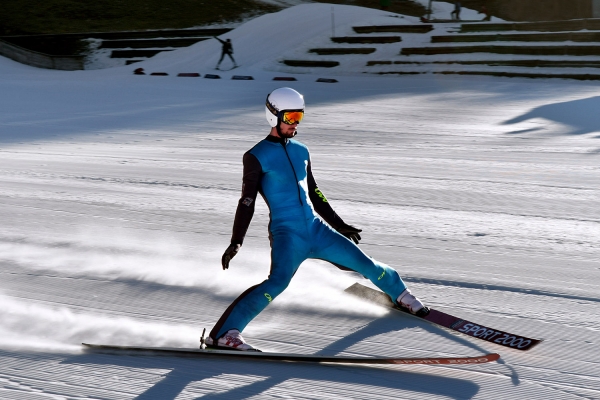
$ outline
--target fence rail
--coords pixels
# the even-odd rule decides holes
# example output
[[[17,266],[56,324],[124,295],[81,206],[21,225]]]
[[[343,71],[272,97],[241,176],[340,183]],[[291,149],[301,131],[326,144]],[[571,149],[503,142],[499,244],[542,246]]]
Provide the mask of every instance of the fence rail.
[[[30,50],[23,48],[0,39],[0,55],[4,56],[18,62],[28,65],[41,68],[61,70],[71,71],[74,70],[84,70],[84,56],[73,56],[51,55]]]

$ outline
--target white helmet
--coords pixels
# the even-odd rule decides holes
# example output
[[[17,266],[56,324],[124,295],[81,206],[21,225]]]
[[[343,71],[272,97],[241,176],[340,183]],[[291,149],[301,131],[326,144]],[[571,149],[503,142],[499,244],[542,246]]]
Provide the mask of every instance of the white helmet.
[[[303,96],[293,89],[286,87],[275,89],[267,96],[265,109],[266,113],[266,118],[271,127],[278,127],[279,125],[281,113],[283,111],[304,111],[305,105]]]

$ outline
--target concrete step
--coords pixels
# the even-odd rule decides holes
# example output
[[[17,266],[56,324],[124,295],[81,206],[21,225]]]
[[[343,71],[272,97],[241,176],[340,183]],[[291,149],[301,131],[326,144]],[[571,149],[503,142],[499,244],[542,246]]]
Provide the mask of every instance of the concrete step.
[[[337,66],[341,64],[337,61],[324,61],[302,60],[282,60],[285,65],[296,67],[316,67],[329,68]]]
[[[379,44],[383,44],[401,42],[401,36],[348,36],[346,37],[332,37],[331,40],[336,43],[360,43]]]
[[[184,29],[162,30],[133,31],[113,32],[88,33],[78,34],[87,38],[94,38],[110,40],[129,39],[158,38],[171,38],[194,37],[210,37],[223,35],[231,30],[230,28],[222,28],[204,29]]]
[[[377,50],[374,48],[317,48],[308,50],[311,53],[315,53],[321,55],[338,55],[359,54],[369,54],[374,52]]]
[[[433,25],[429,24],[423,24],[419,25],[390,25],[368,26],[361,26],[353,27],[353,30],[357,33],[374,33],[387,32],[410,33],[426,33],[433,30]]]
[[[563,32],[559,33],[533,33],[511,34],[468,35],[455,35],[431,36],[431,43],[450,43],[473,42],[512,41],[517,42],[559,42],[563,41],[584,42],[600,42],[600,32]]]
[[[484,46],[451,46],[408,48],[403,48],[400,53],[402,55],[430,55],[453,54],[482,53],[525,55],[566,55],[577,56],[600,55],[600,46],[506,46],[486,45]]]
[[[479,60],[475,61],[469,60],[443,61],[427,61],[423,62],[415,61],[368,61],[366,66],[389,65],[448,65],[452,64],[467,65],[505,66],[522,67],[540,67],[563,68],[600,68],[600,61],[587,61],[565,60],[542,60],[532,59],[530,60]]]
[[[600,30],[600,19],[581,19],[577,20],[555,21],[530,22],[514,23],[473,23],[461,25],[461,32],[478,32],[501,31],[528,31],[551,32],[588,30]]]
[[[111,58],[126,58],[147,57],[151,57],[163,51],[173,51],[171,50],[152,50],[144,49],[142,50],[113,50],[111,53]]]
[[[491,71],[436,71],[435,74],[454,75],[478,75],[502,77],[512,77],[535,78],[557,78],[564,79],[587,80],[600,80],[600,74],[571,74],[567,73],[563,74],[556,74],[517,72]]]
[[[521,72],[488,71],[435,71],[431,74],[452,75],[462,75],[475,76],[479,75],[484,76],[527,78],[538,79],[564,79],[587,80],[600,80],[600,74],[553,74]],[[384,72],[378,72],[375,74],[384,75],[401,75],[426,74],[429,72],[407,71],[386,71]]]
[[[113,40],[103,40],[99,48],[108,48],[119,49],[123,48],[144,49],[150,48],[173,47],[185,47],[190,46],[198,42],[209,39],[206,36],[201,38],[177,38],[155,39],[135,39]]]
[[[458,20],[454,19],[430,19],[425,21],[425,22],[438,23],[452,23],[456,24],[467,23],[480,23],[482,19],[472,20],[466,20],[462,19]]]

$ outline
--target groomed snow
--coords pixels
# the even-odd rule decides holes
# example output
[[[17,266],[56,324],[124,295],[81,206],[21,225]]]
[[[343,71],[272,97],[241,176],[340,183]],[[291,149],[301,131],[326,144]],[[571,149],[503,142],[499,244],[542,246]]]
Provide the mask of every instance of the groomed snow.
[[[272,81],[280,54],[331,32],[329,4],[299,5],[249,22],[231,32],[238,58],[245,61],[235,74],[255,76],[254,81],[224,79],[179,78],[177,72],[212,72],[219,50],[217,41],[205,42],[128,67],[72,72],[40,70],[0,57],[0,276],[0,399],[210,399],[267,398],[320,399],[600,399],[600,307],[600,188],[599,84],[570,81],[436,76],[396,77],[308,72],[287,83],[306,95],[307,114],[297,137],[309,146],[318,183],[342,219],[363,229],[362,250],[397,269],[417,296],[430,305],[477,322],[546,341],[529,352],[520,352],[451,333],[347,296],[342,290],[363,278],[318,261],[305,262],[287,290],[243,332],[248,341],[264,350],[300,353],[396,356],[468,356],[497,351],[503,356],[498,363],[453,367],[411,366],[365,367],[82,354],[79,343],[196,347],[202,328],[210,328],[238,293],[266,278],[269,268],[268,211],[261,199],[244,245],[228,271],[221,270],[220,257],[228,242],[241,184],[241,155],[268,133],[263,104],[267,93],[283,84]],[[336,29],[392,18],[381,11],[339,6]],[[168,77],[133,76],[133,68],[170,72]],[[340,80],[335,84],[314,82],[321,76]]]

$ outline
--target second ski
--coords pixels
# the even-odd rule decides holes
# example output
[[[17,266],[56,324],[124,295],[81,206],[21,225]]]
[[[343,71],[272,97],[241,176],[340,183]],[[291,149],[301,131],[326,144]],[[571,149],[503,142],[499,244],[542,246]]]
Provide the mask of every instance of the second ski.
[[[530,338],[514,334],[491,328],[430,308],[430,312],[424,317],[414,317],[423,319],[432,323],[475,338],[518,350],[529,350],[543,340]],[[394,304],[385,293],[365,286],[357,283],[344,290],[347,292],[375,303],[412,315]]]

